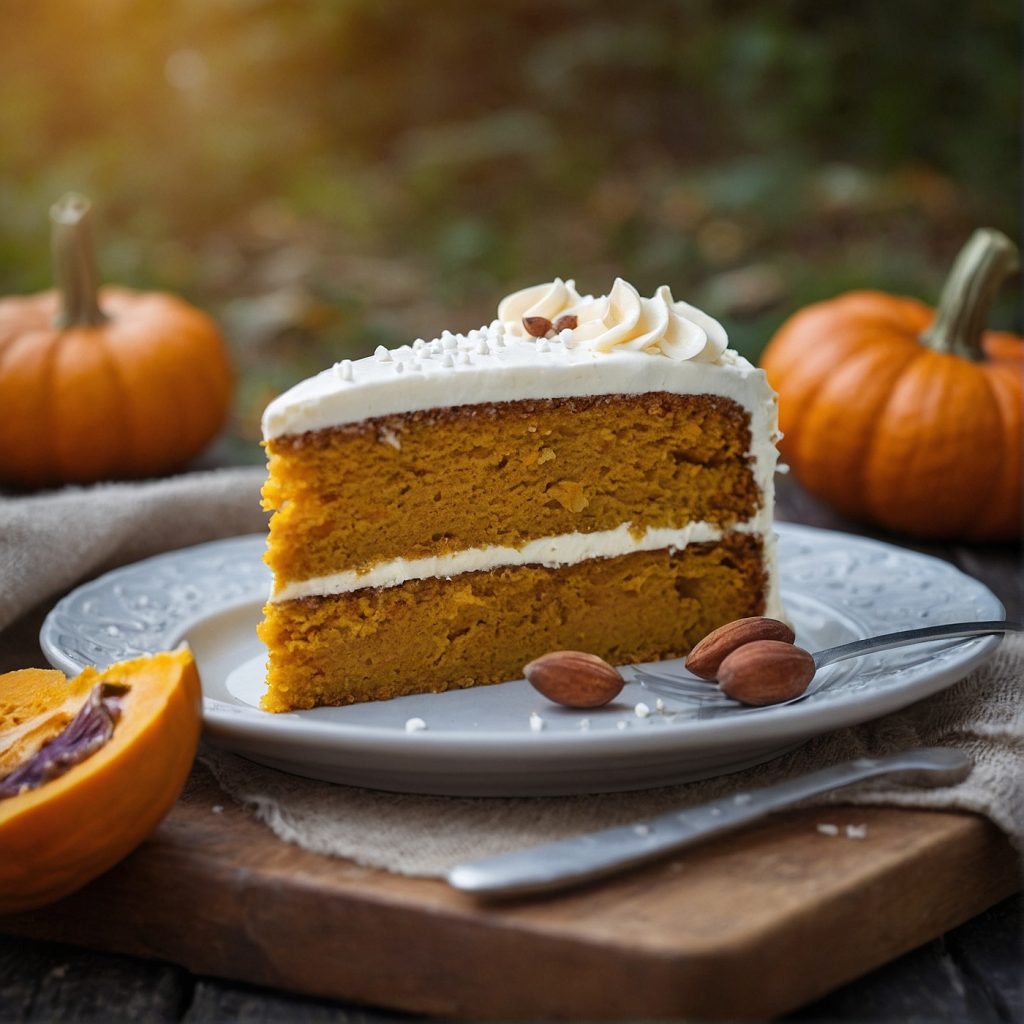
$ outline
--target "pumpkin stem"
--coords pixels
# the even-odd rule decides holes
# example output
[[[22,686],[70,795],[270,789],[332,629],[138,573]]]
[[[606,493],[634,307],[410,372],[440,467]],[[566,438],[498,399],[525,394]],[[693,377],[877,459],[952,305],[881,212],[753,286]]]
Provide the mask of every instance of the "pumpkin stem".
[[[50,208],[54,275],[60,303],[54,325],[60,328],[79,326],[98,326],[108,319],[98,305],[98,273],[92,234],[91,202],[83,196],[68,192]]]
[[[991,228],[980,228],[975,231],[958,255],[943,287],[935,319],[920,340],[934,350],[974,360],[982,359],[981,337],[986,327],[991,306],[1006,278],[1019,267],[1019,254],[1016,245],[1003,233]]]

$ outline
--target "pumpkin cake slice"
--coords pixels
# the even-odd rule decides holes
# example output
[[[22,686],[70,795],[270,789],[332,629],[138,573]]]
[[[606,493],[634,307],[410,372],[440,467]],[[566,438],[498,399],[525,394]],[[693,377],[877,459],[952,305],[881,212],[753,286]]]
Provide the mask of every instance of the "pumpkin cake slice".
[[[263,425],[270,466],[263,502],[273,513],[266,557],[275,577],[259,633],[269,652],[266,710],[282,711],[493,683],[520,676],[524,664],[551,649],[583,649],[617,664],[679,656],[715,627],[741,616],[779,613],[772,522],[778,410],[763,373],[728,348],[722,325],[661,288],[648,299],[620,279],[603,298],[580,297],[571,282],[558,280],[507,296],[491,325],[342,362],[286,392],[267,407]]]

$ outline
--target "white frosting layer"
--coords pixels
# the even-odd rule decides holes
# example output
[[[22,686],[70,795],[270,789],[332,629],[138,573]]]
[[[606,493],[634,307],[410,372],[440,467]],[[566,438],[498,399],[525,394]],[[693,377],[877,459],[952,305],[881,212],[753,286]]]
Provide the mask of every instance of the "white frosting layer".
[[[433,408],[519,400],[656,392],[711,394],[729,398],[751,411],[754,438],[774,436],[776,415],[775,399],[763,372],[729,349],[721,353],[715,363],[674,359],[661,354],[619,347],[599,352],[571,340],[519,338],[498,325],[461,335],[446,334],[433,342],[387,350],[382,348],[372,357],[340,363],[294,386],[269,404],[263,416],[263,430],[266,440],[397,413],[421,411]]]
[[[411,580],[441,577],[450,578],[463,573],[492,570],[509,566],[537,565],[554,568],[596,558],[614,557],[639,552],[666,549],[675,552],[691,544],[720,540],[730,532],[761,533],[767,547],[771,540],[769,511],[765,510],[749,521],[727,530],[706,522],[693,522],[682,528],[649,528],[640,536],[634,536],[626,523],[613,530],[588,533],[575,533],[533,540],[520,548],[493,546],[463,550],[444,555],[413,559],[401,558],[378,563],[362,573],[349,571],[284,584],[271,598],[274,603],[305,597],[341,594],[365,588],[391,587]],[[773,572],[770,591],[766,596],[766,614],[776,616],[782,613]]]

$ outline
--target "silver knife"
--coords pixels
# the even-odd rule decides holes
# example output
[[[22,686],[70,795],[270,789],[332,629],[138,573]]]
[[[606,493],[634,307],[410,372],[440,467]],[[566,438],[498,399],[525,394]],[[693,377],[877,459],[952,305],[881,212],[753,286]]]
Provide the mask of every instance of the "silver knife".
[[[972,760],[961,751],[953,748],[926,748],[873,758],[862,758],[749,792],[742,792],[692,808],[666,813],[645,821],[581,835],[506,854],[458,864],[447,871],[447,882],[456,889],[483,898],[517,896],[569,887],[622,870],[758,820],[773,811],[790,806],[806,798],[869,779],[901,773],[901,783],[941,788],[962,781],[971,772]]]

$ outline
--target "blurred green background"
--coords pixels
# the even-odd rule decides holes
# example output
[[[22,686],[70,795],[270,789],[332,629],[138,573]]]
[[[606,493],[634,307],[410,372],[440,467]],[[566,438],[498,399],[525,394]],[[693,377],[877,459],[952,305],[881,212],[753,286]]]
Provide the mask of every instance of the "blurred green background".
[[[560,275],[599,293],[619,274],[648,290],[661,283],[722,319],[739,349],[754,358],[782,319],[802,304],[859,286],[935,299],[947,266],[973,227],[986,223],[1018,236],[1020,123],[1018,0],[691,0],[507,0],[489,5],[440,0],[7,0],[0,52],[4,88],[0,104],[0,285],[4,294],[37,290],[50,284],[46,210],[65,190],[83,191],[96,202],[101,266],[105,280],[181,293],[219,318],[232,344],[241,382],[226,452],[231,459],[258,460],[258,420],[264,404],[280,389],[342,357],[491,320],[497,300],[509,290]],[[1021,327],[1012,294],[1006,294],[994,317],[1002,326]]]

